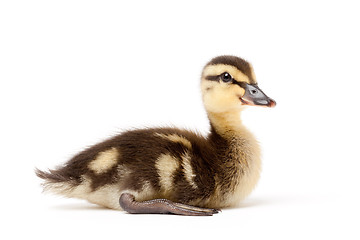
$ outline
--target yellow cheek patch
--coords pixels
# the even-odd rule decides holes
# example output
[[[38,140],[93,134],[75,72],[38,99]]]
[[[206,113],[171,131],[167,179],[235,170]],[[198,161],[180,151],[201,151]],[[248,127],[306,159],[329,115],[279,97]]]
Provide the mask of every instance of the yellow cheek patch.
[[[216,65],[210,65],[206,67],[205,68],[203,71],[203,78],[205,78],[207,76],[216,76],[221,74],[225,72],[228,72],[236,81],[245,82],[249,84],[251,84],[251,83],[248,77],[235,67],[230,65],[222,64],[218,64]]]
[[[208,111],[219,112],[224,112],[233,110],[237,109],[241,106],[241,102],[239,98],[243,96],[246,91],[239,86],[234,84],[228,84],[219,82],[209,81],[203,81],[202,88],[206,88],[211,87],[211,89],[206,91],[203,90],[203,100],[205,107]],[[210,85],[207,82],[215,83]]]
[[[234,84],[232,84],[228,92],[230,93],[228,94],[232,94],[237,96],[238,97],[242,97],[245,93],[245,89],[244,89],[238,85]]]

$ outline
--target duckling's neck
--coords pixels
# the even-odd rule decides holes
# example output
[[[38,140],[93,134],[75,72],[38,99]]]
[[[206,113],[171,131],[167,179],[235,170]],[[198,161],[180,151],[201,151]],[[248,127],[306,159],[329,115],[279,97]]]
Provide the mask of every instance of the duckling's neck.
[[[211,127],[209,138],[210,142],[215,145],[218,153],[224,152],[233,152],[235,157],[236,156],[239,158],[245,158],[246,161],[252,161],[254,155],[258,158],[260,151],[258,143],[256,139],[252,133],[243,125],[240,116],[242,110],[236,110],[238,111],[224,112],[220,113],[208,112],[208,116],[210,121]],[[225,159],[228,159],[228,156],[225,156]],[[245,159],[239,160],[241,161]]]
[[[232,138],[243,134],[247,131],[245,127],[242,123],[240,116],[241,114],[241,110],[235,110],[237,111],[219,112],[208,112],[208,115],[210,122],[212,130],[210,131],[215,132],[225,139]]]

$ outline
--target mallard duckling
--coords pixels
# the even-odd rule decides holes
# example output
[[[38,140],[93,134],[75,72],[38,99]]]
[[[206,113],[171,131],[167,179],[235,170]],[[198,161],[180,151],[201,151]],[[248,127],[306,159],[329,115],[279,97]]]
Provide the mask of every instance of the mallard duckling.
[[[239,116],[245,105],[255,105],[272,107],[276,105],[275,101],[265,95],[259,88],[251,65],[243,59],[233,56],[218,56],[207,63],[202,71],[201,86],[203,102],[210,121],[210,132],[206,137],[190,131],[173,128],[154,128],[128,131],[91,147],[75,156],[64,165],[54,170],[44,171],[36,170],[36,175],[46,181],[43,183],[44,189],[69,197],[84,199],[99,205],[115,209],[122,209],[130,213],[167,213],[185,215],[212,215],[216,213],[222,208],[234,206],[251,192],[258,181],[261,167],[260,150],[256,139],[243,125]]]

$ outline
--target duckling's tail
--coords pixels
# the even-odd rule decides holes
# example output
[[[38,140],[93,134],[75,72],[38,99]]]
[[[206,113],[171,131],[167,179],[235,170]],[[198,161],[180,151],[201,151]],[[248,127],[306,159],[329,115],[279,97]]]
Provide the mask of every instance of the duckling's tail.
[[[58,169],[53,170],[43,171],[36,168],[35,170],[35,174],[40,178],[44,180],[42,184],[44,193],[45,192],[51,192],[56,194],[68,196],[74,189],[76,187],[80,184],[74,177],[67,174],[66,173],[65,168],[67,167],[63,167]]]
[[[89,202],[93,203],[110,208],[119,210],[121,208],[118,201],[118,197],[121,195],[117,185],[110,187],[110,186],[98,189],[99,190],[93,190],[91,186],[91,181],[85,176],[80,173],[78,169],[73,169],[74,165],[66,165],[54,170],[42,171],[38,169],[35,169],[35,172],[38,177],[44,180],[42,184],[44,192],[48,192],[70,198],[75,198],[88,200]]]

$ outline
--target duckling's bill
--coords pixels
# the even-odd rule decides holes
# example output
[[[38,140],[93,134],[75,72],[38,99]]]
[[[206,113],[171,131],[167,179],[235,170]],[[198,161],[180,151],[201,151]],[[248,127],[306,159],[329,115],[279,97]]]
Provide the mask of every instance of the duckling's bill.
[[[245,91],[244,95],[240,98],[241,102],[245,105],[261,106],[270,107],[272,107],[271,108],[276,106],[276,102],[272,99],[267,96],[257,85],[258,84],[249,84],[242,82],[241,81],[240,85]]]

